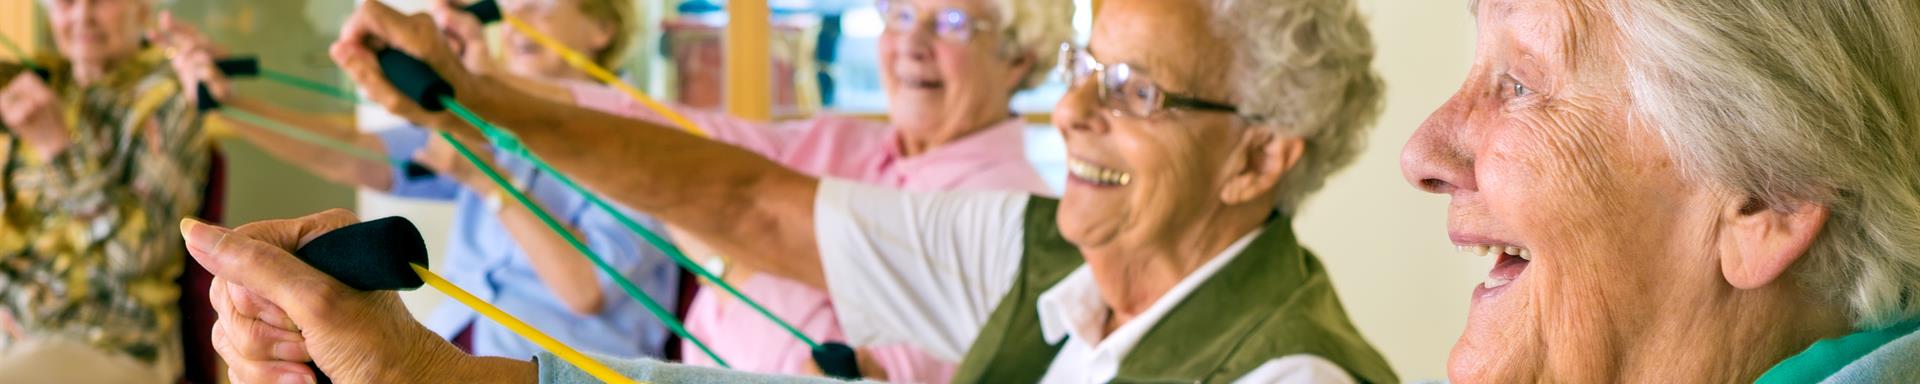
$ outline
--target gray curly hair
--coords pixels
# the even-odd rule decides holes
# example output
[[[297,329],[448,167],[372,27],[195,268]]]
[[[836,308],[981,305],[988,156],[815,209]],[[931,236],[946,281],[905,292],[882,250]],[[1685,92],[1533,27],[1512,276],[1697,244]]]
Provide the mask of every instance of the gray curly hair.
[[[1072,0],[991,0],[991,5],[999,12],[1003,35],[1010,37],[1009,46],[1019,54],[1027,56],[1032,62],[1032,68],[1017,90],[1027,90],[1045,83],[1058,61],[1057,51],[1060,45],[1071,40],[1073,33],[1072,19],[1076,8]]]
[[[1913,70],[1920,67],[1920,3],[1909,0],[1756,0],[1732,1],[1637,0],[1613,2],[1610,12],[1622,36],[1635,120],[1654,125],[1688,176],[1755,198],[1773,209],[1788,209],[1804,202],[1825,205],[1831,212],[1821,234],[1797,265],[1798,280],[1824,299],[1848,304],[1855,327],[1878,328],[1920,316],[1920,77]]]
[[[1352,163],[1363,147],[1363,140],[1383,109],[1384,84],[1372,66],[1376,50],[1364,18],[1351,0],[1213,0],[1216,33],[1235,43],[1238,54],[1234,68],[1235,95],[1243,115],[1263,116],[1284,135],[1304,138],[1306,150],[1296,166],[1282,177],[1277,205],[1281,211],[1292,214],[1304,198],[1323,187],[1328,177]]]

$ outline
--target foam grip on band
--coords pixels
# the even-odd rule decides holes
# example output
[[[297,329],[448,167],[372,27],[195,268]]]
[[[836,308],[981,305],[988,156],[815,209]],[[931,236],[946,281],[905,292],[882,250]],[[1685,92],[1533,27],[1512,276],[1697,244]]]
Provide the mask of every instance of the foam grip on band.
[[[417,180],[435,177],[438,176],[436,172],[416,162],[409,161],[405,165],[405,177],[409,180]]]
[[[52,79],[52,73],[48,69],[40,67],[35,66],[29,70],[44,83],[51,83]]]
[[[236,56],[216,60],[215,65],[216,69],[221,73],[230,78],[258,76],[261,72],[261,67],[257,57],[245,56]]]
[[[205,112],[218,109],[222,106],[213,95],[208,87],[203,83],[198,83],[195,87],[195,94],[198,112]]]
[[[426,63],[397,50],[383,49],[376,53],[376,58],[389,82],[401,93],[429,112],[437,112],[445,110],[445,106],[440,101],[442,97],[450,97],[454,95],[453,87],[442,78]]]
[[[244,56],[237,56],[216,60],[214,64],[217,71],[230,78],[251,77],[258,76],[261,72],[259,61],[256,57]],[[198,105],[196,110],[203,112],[219,109],[221,105],[204,83],[196,84],[195,93]]]
[[[400,217],[389,217],[344,227],[320,236],[297,250],[294,255],[313,267],[352,288],[363,291],[390,290],[412,290],[424,284],[420,276],[411,268],[410,263],[427,267],[428,260],[426,248],[418,229],[407,219]]]
[[[464,7],[464,11],[474,15],[482,25],[488,25],[502,20],[503,14],[495,0],[483,0]]]
[[[830,377],[846,380],[856,380],[861,378],[856,352],[850,347],[845,344],[836,342],[827,342],[812,350],[812,356],[816,364],[824,374]]]

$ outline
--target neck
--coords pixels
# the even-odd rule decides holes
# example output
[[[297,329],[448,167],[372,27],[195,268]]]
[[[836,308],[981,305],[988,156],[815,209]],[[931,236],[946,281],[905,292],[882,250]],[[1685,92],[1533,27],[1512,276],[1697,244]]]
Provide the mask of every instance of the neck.
[[[952,142],[995,127],[1006,119],[995,119],[980,123],[971,124],[969,128],[942,128],[912,129],[900,129],[898,146],[902,157],[912,157],[917,156]]]
[[[1752,382],[1765,372],[1787,358],[1801,352],[1819,339],[1842,336],[1852,332],[1843,307],[1806,299],[1792,279],[1783,279],[1780,283],[1757,290],[1701,290],[1697,292],[1717,292],[1672,300],[1661,312],[1666,314],[1638,339],[1651,340],[1622,358],[1619,377],[1624,382]]]
[[[71,74],[76,85],[85,86],[102,81],[106,78],[113,68],[117,67],[117,63],[124,61],[124,59],[106,59],[102,60],[76,60],[71,63]]]
[[[1253,213],[1251,209],[1244,212],[1222,212],[1184,226],[1173,227],[1176,236],[1148,244],[1081,249],[1110,312],[1105,332],[1111,332],[1148,309],[1171,289],[1201,266],[1212,260],[1238,239],[1263,226],[1268,212]]]

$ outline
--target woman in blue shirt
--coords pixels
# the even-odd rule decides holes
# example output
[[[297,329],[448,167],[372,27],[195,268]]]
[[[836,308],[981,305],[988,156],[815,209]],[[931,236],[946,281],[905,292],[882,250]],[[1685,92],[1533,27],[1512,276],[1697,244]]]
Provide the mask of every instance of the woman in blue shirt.
[[[417,127],[362,134],[350,126],[256,100],[238,99],[228,106],[287,122],[399,159],[409,159],[435,173],[416,176],[391,164],[358,158],[337,150],[244,125],[239,132],[274,155],[333,181],[380,190],[402,197],[451,201],[458,207],[445,261],[439,268],[453,282],[569,344],[591,352],[619,356],[660,356],[669,333],[639,302],[628,297],[585,258],[452,149],[445,141]],[[509,180],[515,190],[524,193],[655,300],[670,305],[677,296],[679,272],[670,261],[608,215],[519,157],[495,151],[476,151],[478,155]],[[590,52],[602,66],[616,67],[625,55],[636,21],[631,0],[507,0],[501,5],[527,23],[578,52]],[[496,71],[553,82],[575,82],[592,80],[524,36],[508,30],[504,37],[506,53],[497,63],[484,47],[465,47],[466,64],[479,72]],[[446,305],[426,320],[429,328],[480,355],[527,358],[540,349],[494,323],[480,320],[465,306]],[[433,6],[447,33],[480,33],[470,18],[449,17],[458,6],[441,2]],[[643,217],[643,222],[658,232],[658,223]],[[464,143],[473,148],[487,148],[481,143]]]

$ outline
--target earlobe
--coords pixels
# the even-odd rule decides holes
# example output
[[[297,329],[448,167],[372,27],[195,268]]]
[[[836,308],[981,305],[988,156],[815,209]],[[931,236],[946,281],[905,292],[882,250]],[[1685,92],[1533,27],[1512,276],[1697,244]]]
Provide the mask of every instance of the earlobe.
[[[1804,256],[1818,237],[1830,213],[1826,206],[1815,203],[1799,203],[1786,207],[1770,206],[1762,200],[1750,198],[1743,202],[1724,208],[1718,238],[1722,272],[1730,284],[1741,289],[1754,289],[1767,286],[1778,280],[1793,264]]]
[[[1297,163],[1306,150],[1304,139],[1296,137],[1281,137],[1269,128],[1255,127],[1247,132],[1242,145],[1236,149],[1237,156],[1230,159],[1228,179],[1221,192],[1221,199],[1228,204],[1239,204],[1269,195],[1278,188],[1279,182]]]

